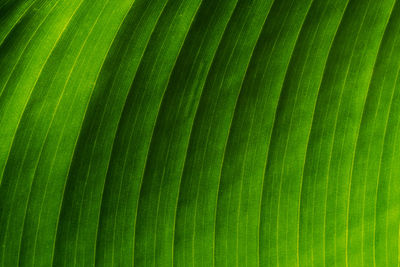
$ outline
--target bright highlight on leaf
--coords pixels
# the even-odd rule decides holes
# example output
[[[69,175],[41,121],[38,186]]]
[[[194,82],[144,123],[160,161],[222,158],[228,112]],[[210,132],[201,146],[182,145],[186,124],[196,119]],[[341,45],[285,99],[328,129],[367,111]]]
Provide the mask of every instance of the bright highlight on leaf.
[[[400,1],[390,0],[0,0],[0,266],[155,266],[288,266],[400,266]]]

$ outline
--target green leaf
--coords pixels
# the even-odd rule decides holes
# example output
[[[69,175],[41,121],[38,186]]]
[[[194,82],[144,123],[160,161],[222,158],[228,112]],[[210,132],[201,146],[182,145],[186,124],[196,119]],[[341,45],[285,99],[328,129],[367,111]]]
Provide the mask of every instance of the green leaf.
[[[333,266],[399,266],[400,260],[400,2],[394,0],[89,0],[1,0],[0,5],[0,266]]]

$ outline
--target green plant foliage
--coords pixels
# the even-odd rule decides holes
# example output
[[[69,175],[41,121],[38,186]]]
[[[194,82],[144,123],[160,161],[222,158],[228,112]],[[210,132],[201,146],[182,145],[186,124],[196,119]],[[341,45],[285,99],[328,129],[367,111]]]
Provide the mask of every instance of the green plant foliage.
[[[400,266],[400,1],[388,0],[0,0],[0,266],[67,266],[227,266],[345,266]]]

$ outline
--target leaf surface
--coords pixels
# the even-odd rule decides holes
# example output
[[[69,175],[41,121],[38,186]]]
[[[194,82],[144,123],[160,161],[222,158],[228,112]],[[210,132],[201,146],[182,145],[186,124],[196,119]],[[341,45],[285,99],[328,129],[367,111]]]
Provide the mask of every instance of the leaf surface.
[[[399,266],[400,245],[400,130],[400,2],[395,0],[141,0],[1,0],[0,5],[0,266],[356,266]]]

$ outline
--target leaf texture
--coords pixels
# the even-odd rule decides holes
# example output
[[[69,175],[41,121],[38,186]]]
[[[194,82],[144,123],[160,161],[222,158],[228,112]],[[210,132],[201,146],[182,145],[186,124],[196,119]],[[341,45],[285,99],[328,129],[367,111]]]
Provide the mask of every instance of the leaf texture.
[[[400,36],[400,2],[396,0],[99,0],[1,0],[0,5],[0,266],[350,266],[398,266],[400,262]]]

